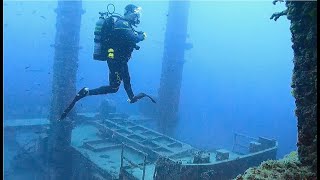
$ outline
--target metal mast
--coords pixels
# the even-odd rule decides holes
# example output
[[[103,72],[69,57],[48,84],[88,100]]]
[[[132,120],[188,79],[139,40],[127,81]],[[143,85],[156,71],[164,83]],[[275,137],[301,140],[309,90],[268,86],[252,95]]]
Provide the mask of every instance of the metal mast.
[[[164,49],[162,67],[162,71],[158,96],[159,97],[158,126],[160,131],[165,134],[170,135],[172,134],[178,119],[179,102],[183,68],[184,62],[184,53],[186,49],[187,27],[188,19],[189,1],[170,1],[169,6],[165,37],[165,45]]]
[[[84,12],[82,8],[82,0],[64,1],[59,0],[58,5],[55,11],[57,13],[56,22],[56,29],[55,44],[53,46],[55,51],[53,69],[52,97],[51,108],[49,118],[51,122],[49,135],[48,146],[49,159],[48,160],[48,179],[58,180],[71,179],[71,156],[69,152],[70,146],[72,126],[66,121],[58,122],[57,120],[63,111],[70,102],[76,93],[76,77],[78,65],[79,37],[81,22],[81,17]],[[71,113],[69,117],[73,118],[74,113]]]

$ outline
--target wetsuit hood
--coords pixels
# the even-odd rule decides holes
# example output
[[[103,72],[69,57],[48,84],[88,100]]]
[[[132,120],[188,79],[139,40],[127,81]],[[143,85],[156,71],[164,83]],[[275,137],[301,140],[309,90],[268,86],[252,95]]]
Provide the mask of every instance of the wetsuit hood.
[[[132,4],[130,4],[126,6],[125,9],[124,15],[125,17],[131,24],[135,25],[140,23],[141,12],[142,8]]]

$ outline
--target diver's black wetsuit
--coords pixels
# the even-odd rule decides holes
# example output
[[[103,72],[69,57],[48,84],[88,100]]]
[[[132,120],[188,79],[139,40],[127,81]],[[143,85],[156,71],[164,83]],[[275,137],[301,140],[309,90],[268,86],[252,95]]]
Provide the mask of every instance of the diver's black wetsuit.
[[[112,43],[111,47],[113,47],[114,51],[114,59],[108,59],[107,62],[109,69],[109,86],[103,86],[99,88],[93,89],[89,91],[89,95],[98,95],[102,94],[115,93],[117,92],[122,81],[123,81],[126,92],[131,101],[134,96],[134,94],[131,87],[129,71],[128,70],[128,62],[131,57],[132,52],[136,46],[136,44],[144,39],[143,33],[136,33],[128,22],[120,19],[115,22],[114,35],[112,39]]]
[[[120,19],[115,22],[114,35],[110,45],[114,51],[114,59],[108,59],[107,62],[109,69],[109,85],[90,90],[85,90],[88,88],[82,88],[79,92],[68,107],[64,111],[61,116],[59,120],[64,119],[71,110],[77,101],[88,95],[96,95],[113,93],[117,92],[122,80],[124,83],[124,87],[130,100],[130,103],[134,103],[138,100],[144,97],[148,97],[153,103],[156,103],[154,99],[145,93],[141,93],[134,95],[131,87],[129,71],[128,70],[128,62],[134,49],[136,48],[136,44],[144,39],[143,33],[136,33],[128,22]]]

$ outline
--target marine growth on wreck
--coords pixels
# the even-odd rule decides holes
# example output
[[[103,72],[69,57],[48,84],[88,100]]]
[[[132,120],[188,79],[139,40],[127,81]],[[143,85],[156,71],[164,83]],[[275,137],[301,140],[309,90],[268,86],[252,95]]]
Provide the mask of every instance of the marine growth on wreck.
[[[4,12],[4,118],[4,178],[10,180],[110,180],[186,180],[237,179],[317,179],[317,22],[317,1],[290,1],[276,0],[268,2],[190,1],[167,0],[161,1],[70,1],[64,0],[42,1],[13,1],[7,0],[3,2]]]

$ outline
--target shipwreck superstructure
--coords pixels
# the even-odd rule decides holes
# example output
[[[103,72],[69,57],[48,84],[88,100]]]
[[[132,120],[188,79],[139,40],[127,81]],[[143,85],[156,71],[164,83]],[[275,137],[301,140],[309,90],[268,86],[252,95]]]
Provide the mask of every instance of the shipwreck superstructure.
[[[75,124],[74,123],[71,138],[70,154],[72,161],[72,166],[71,177],[76,180],[97,179],[134,179],[141,180],[154,179],[158,180],[167,179],[230,179],[245,171],[247,168],[258,165],[263,161],[269,159],[275,159],[277,150],[277,141],[275,140],[262,137],[256,138],[250,137],[240,134],[235,134],[235,143],[232,150],[222,149],[217,149],[209,151],[198,149],[180,141],[162,134],[144,126],[135,123],[131,118],[115,114],[107,118],[103,118],[93,113]],[[24,144],[29,140],[14,139],[22,148],[29,147],[33,147],[33,151],[28,152],[28,149],[24,149],[24,154],[34,154],[30,157],[36,158],[37,162],[32,166],[39,167],[38,177],[47,170],[44,167],[46,160],[44,155],[46,151],[47,138],[46,133],[49,121],[43,119],[34,120],[34,124],[39,124],[35,128],[23,128],[25,133],[31,133],[36,129],[38,136],[32,136],[36,141],[28,145]],[[7,132],[14,131],[22,128],[18,120],[15,124],[9,123],[4,127]],[[24,137],[21,130],[19,137]],[[27,123],[22,126],[29,126]]]

